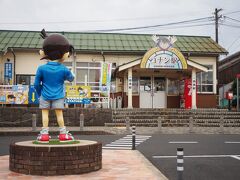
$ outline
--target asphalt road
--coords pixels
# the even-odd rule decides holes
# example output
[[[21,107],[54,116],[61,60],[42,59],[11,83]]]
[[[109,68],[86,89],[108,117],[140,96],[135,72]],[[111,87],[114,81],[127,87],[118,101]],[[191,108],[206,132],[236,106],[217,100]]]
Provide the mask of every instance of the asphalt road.
[[[190,134],[188,135],[154,135],[140,143],[136,148],[148,159],[167,177],[172,180],[177,179],[176,164],[176,151],[178,147],[184,148],[184,167],[183,180],[236,180],[240,179],[240,135],[200,135]],[[30,136],[0,136],[0,155],[9,155],[8,148],[10,143],[16,141],[31,140],[37,138]],[[123,135],[80,135],[74,137],[77,139],[93,140],[102,142],[104,146],[114,141],[125,138]]]
[[[240,139],[240,135],[197,135],[191,134],[189,135],[154,135],[148,140],[139,145],[137,149],[143,153],[164,175],[170,179],[177,179],[177,174],[176,167],[177,163],[176,157],[171,156],[176,156],[178,147],[184,148],[184,165],[183,180],[236,180],[240,179]],[[236,157],[231,155],[239,155]]]

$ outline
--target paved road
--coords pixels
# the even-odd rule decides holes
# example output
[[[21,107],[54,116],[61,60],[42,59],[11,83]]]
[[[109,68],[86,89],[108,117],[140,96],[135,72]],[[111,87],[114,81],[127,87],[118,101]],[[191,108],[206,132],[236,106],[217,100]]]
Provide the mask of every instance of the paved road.
[[[178,147],[184,147],[184,180],[235,180],[240,179],[240,135],[190,135],[154,135],[148,140],[139,145],[137,149],[141,151],[162,173],[170,179],[176,179],[177,175],[176,170],[176,157],[171,156],[176,156],[176,152]],[[217,155],[225,155],[223,156],[215,156]],[[233,155],[239,155],[237,156],[232,156]]]
[[[136,148],[146,157],[167,177],[172,180],[176,179],[177,175],[176,170],[176,150],[179,146],[184,148],[184,180],[233,180],[240,179],[240,135],[197,135],[192,134],[188,135],[153,135],[138,144]],[[126,136],[122,135],[103,135],[93,136],[82,135],[80,136],[75,136],[76,138],[100,141],[106,148],[110,145],[122,144],[124,139],[130,139]],[[8,147],[11,141],[16,141],[31,140],[37,137],[25,136],[0,136],[0,155],[8,155]],[[117,147],[122,148],[119,146],[115,146]]]

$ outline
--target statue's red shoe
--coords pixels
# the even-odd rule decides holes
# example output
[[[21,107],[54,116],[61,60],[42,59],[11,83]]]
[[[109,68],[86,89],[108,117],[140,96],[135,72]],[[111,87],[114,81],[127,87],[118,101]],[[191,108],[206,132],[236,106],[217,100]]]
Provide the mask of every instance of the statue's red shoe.
[[[71,135],[73,134],[71,134],[67,132],[68,133],[60,134],[58,137],[60,142],[73,141],[74,139],[75,138]]]
[[[50,138],[49,134],[39,134],[37,138],[37,142],[38,141],[42,143],[48,143]]]

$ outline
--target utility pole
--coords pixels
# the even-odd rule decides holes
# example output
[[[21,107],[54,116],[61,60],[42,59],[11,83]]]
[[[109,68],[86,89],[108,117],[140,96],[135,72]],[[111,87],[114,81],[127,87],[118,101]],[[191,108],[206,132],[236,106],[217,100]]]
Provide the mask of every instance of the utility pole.
[[[218,44],[218,24],[219,20],[222,16],[221,14],[220,17],[218,13],[223,10],[221,8],[219,9],[215,8],[215,13],[214,11],[215,19],[215,40]],[[218,76],[219,56],[219,54],[216,58],[216,76],[217,82],[216,87],[217,87],[216,91],[218,99],[219,101],[219,91]],[[220,104],[219,102],[218,104]]]
[[[215,8],[215,13],[214,11],[215,19],[215,39],[218,44],[218,23],[219,19],[223,16],[221,14],[219,17],[218,13],[223,10],[221,9],[219,9]]]

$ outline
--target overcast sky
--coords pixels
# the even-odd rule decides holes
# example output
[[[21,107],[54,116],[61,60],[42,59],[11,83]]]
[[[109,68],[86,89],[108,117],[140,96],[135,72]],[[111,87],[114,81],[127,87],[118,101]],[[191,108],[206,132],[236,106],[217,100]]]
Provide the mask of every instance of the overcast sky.
[[[120,29],[136,27],[142,27],[158,25],[202,18],[209,17],[205,19],[188,23],[180,23],[173,26],[162,26],[151,28],[138,29],[121,31],[108,31],[113,33],[117,32],[124,33],[137,33],[177,35],[183,35],[210,36],[215,40],[215,31],[213,17],[214,8],[220,8],[224,9],[219,13],[226,17],[219,21],[224,24],[219,26],[219,43],[232,54],[233,53],[240,50],[240,0],[152,0],[66,0],[0,0],[0,29],[9,30],[35,30],[40,31],[43,27],[48,31],[90,31],[103,30]]]

